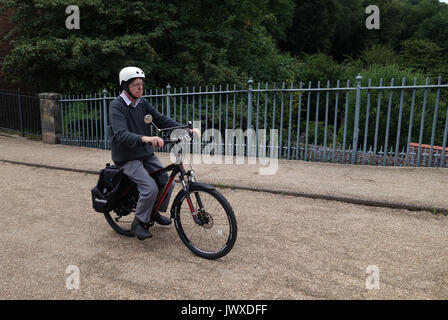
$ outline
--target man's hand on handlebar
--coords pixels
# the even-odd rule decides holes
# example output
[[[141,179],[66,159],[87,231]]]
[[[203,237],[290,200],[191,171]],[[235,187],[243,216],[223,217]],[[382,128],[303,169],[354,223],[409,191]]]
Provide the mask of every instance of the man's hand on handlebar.
[[[150,143],[155,147],[162,147],[167,143],[176,143],[180,141],[181,140],[172,140],[174,141],[168,140],[170,139],[165,140],[158,136],[142,136],[141,141],[144,143]],[[201,137],[201,133],[199,129],[198,128],[194,128],[192,129],[188,129],[188,132],[191,138],[194,134],[195,135],[199,138]]]
[[[196,134],[199,139],[201,137],[201,133],[199,129],[197,128],[191,128],[193,129],[189,129],[189,131],[192,135],[195,134]]]
[[[164,142],[163,139],[157,136],[142,136],[141,141],[144,143],[150,143],[155,147],[162,147],[164,146]]]

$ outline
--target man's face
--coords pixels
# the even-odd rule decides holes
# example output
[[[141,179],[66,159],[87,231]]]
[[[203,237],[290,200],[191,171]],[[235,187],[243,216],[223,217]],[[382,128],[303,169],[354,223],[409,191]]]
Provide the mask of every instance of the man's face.
[[[143,94],[143,80],[138,78],[138,79],[133,80],[129,85],[129,90],[134,97],[140,98]]]

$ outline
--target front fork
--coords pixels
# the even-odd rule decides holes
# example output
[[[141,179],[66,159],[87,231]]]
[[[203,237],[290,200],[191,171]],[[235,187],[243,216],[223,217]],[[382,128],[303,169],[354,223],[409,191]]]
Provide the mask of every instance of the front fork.
[[[191,194],[189,191],[189,184],[196,181],[195,180],[194,171],[189,171],[182,175],[181,175],[180,179],[184,192],[185,190],[186,196],[186,200],[191,214],[196,224],[202,225],[203,223],[201,217],[201,213],[203,212],[204,208],[202,201],[198,192],[194,192],[195,197],[197,201],[198,206],[197,210],[195,209],[194,204],[194,203],[191,198]],[[188,183],[185,182],[185,177],[187,177],[187,179]]]

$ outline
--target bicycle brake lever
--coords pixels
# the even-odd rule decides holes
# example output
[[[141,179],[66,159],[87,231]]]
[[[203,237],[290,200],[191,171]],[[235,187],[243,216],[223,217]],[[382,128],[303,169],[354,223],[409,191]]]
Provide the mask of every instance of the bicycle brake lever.
[[[190,142],[192,140],[190,134],[187,132],[184,136],[185,140],[188,142]]]
[[[153,122],[151,124],[154,126],[157,131],[157,132],[161,132],[161,128],[160,130]]]

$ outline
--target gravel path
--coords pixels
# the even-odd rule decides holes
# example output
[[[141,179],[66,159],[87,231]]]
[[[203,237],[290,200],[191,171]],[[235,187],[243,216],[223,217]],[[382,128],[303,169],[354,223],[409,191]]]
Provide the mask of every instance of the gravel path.
[[[235,186],[243,188],[265,189],[308,195],[318,195],[333,198],[350,199],[362,201],[392,203],[407,206],[419,206],[427,208],[432,212],[434,207],[443,209],[448,213],[448,168],[380,167],[374,166],[346,165],[319,163],[291,160],[279,160],[277,172],[273,175],[260,175],[260,170],[265,169],[270,165],[259,163],[249,165],[247,159],[235,158],[231,164],[207,164],[201,159],[202,163],[193,165],[201,181],[222,186]],[[103,168],[106,162],[112,162],[109,150],[60,145],[50,145],[17,137],[9,137],[0,135],[0,160],[5,160],[85,170],[98,171]],[[159,152],[158,156],[164,164],[170,163],[169,154]],[[238,164],[241,160],[244,164]]]
[[[97,176],[87,174],[39,168],[0,162],[0,215],[2,230],[0,237],[0,299],[311,299],[448,299],[448,217],[424,212],[369,207],[337,202],[238,190],[219,189],[231,203],[237,216],[239,232],[235,247],[228,255],[218,261],[207,261],[192,254],[181,242],[173,225],[167,227],[157,226],[152,227],[153,238],[145,241],[120,236],[109,227],[103,216],[91,210],[90,190],[96,182]],[[46,158],[61,161],[64,155],[70,155],[70,161],[91,161],[92,166],[101,167],[105,151],[61,146],[48,146],[34,142],[27,142],[21,147],[23,159],[39,161],[47,149],[52,151]],[[67,290],[66,281],[70,274],[65,272],[69,265],[78,266],[80,273],[79,289]],[[366,280],[372,276],[369,266],[375,266],[379,272],[379,289],[366,290]],[[10,138],[0,138],[0,157],[4,157],[17,146],[4,143]],[[431,178],[443,183],[434,170],[427,170]],[[426,181],[419,181],[417,185],[431,184]],[[23,148],[38,144],[40,148]],[[308,168],[319,167],[301,163]],[[356,188],[354,183],[350,188],[354,193]],[[436,197],[441,204],[447,201]],[[416,197],[423,201],[426,197]]]

